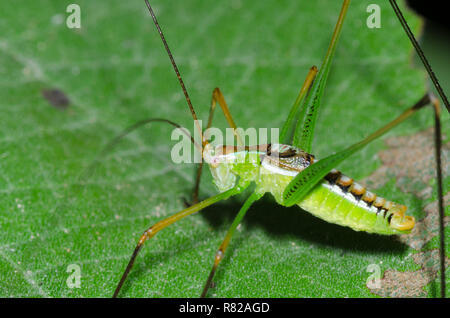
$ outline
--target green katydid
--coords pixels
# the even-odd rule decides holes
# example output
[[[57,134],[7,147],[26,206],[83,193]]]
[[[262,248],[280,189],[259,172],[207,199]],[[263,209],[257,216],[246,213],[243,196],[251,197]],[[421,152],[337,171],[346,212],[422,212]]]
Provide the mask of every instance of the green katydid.
[[[432,94],[427,94],[415,104],[391,122],[359,142],[335,154],[320,160],[315,159],[310,153],[317,113],[324,90],[338,40],[350,1],[344,0],[342,8],[327,52],[320,68],[312,67],[282,129],[280,139],[286,144],[270,144],[251,147],[218,146],[214,147],[203,136],[203,131],[196,125],[202,138],[201,145],[192,141],[202,152],[202,156],[208,164],[220,193],[207,199],[197,203],[202,164],[199,165],[193,199],[193,205],[157,223],[146,230],[140,238],[114,294],[114,298],[118,295],[144,243],[162,229],[187,216],[197,212],[215,203],[241,193],[251,185],[255,185],[255,190],[247,199],[235,218],[223,241],[215,255],[212,269],[207,279],[201,296],[206,296],[217,268],[224,256],[229,243],[233,234],[252,204],[268,192],[273,195],[278,204],[285,206],[297,205],[309,212],[329,222],[351,227],[356,230],[388,235],[407,233],[415,226],[414,218],[405,214],[406,207],[383,199],[334,169],[341,162],[409,117],[418,110],[429,104],[434,106],[437,123],[439,110],[438,101]],[[166,49],[181,85],[194,121],[198,119],[175,62],[151,6],[146,0],[146,3]],[[236,126],[223,96],[219,89],[214,89],[208,126],[210,128],[216,103],[219,104],[230,126],[236,133],[236,139],[242,138],[236,131]],[[120,136],[119,139],[135,129],[151,121],[163,121],[178,126],[168,120],[152,119],[137,124]]]

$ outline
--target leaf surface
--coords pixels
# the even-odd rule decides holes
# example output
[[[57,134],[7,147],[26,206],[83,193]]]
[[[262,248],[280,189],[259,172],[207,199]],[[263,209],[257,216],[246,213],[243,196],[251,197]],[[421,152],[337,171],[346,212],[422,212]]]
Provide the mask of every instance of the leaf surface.
[[[125,127],[148,117],[169,118],[193,131],[193,124],[177,80],[143,1],[77,1],[81,8],[81,29],[68,29],[65,22],[67,1],[27,1],[18,6],[9,0],[1,2],[0,69],[0,297],[107,297],[111,296],[141,233],[151,225],[183,208],[183,197],[190,197],[195,172],[192,164],[178,165],[171,162],[171,127],[158,124],[139,130],[118,145],[82,184],[77,178],[105,144]],[[340,7],[339,1],[156,1],[152,4],[177,62],[198,114],[206,123],[212,91],[217,85],[222,90],[238,126],[264,128],[281,127],[310,67],[319,64],[326,50]],[[232,241],[214,280],[216,285],[210,292],[210,297],[374,297],[366,285],[369,264],[378,264],[381,270],[414,271],[421,269],[412,257],[416,250],[396,239],[357,232],[324,222],[297,208],[281,208],[267,195],[252,207]],[[422,96],[426,89],[424,72],[412,66],[412,49],[388,3],[381,3],[382,28],[370,30],[366,25],[368,1],[354,1],[350,7],[337,50],[317,123],[313,151],[319,159],[363,138],[411,105]],[[220,203],[163,230],[144,247],[121,293],[124,297],[198,297],[214,260],[214,254],[245,197],[241,196]],[[436,198],[420,199],[416,195],[431,185],[415,179],[414,191],[405,192],[393,177],[375,189],[378,194],[409,206],[409,213],[420,219],[424,216],[423,208]],[[386,147],[382,138],[338,166],[340,170],[360,181],[384,166],[376,154]],[[425,110],[387,135],[413,135],[432,126],[431,111]],[[70,264],[79,265],[81,272],[81,288],[68,288],[67,281],[73,273],[66,270]],[[69,106],[58,107],[42,91],[57,89],[69,99]],[[216,193],[207,170],[200,189],[203,199]],[[405,13],[414,31],[419,32],[420,21],[410,12]],[[227,121],[217,111],[214,126],[225,130]]]

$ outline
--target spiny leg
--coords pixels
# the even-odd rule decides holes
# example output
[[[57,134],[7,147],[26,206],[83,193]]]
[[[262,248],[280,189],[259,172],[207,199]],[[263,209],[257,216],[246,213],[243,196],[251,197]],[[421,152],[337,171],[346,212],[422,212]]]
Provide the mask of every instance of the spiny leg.
[[[339,37],[350,1],[351,0],[344,0],[340,14],[337,22],[334,31],[329,47],[318,73],[302,106],[293,141],[293,146],[297,147],[308,153],[311,153],[311,147],[317,113],[324,90],[326,82]]]
[[[248,197],[244,204],[241,208],[238,214],[235,218],[224,239],[220,246],[215,255],[213,266],[205,285],[202,293],[200,297],[205,297],[210,286],[215,273],[217,268],[223,257],[227,247],[235,230],[242,220],[248,210],[252,204],[264,195],[259,193],[255,192],[249,197]]]
[[[312,83],[314,80],[318,71],[317,66],[312,66],[309,71],[302,86],[298,95],[296,99],[282,128],[280,136],[280,142],[287,144],[292,144],[291,132],[295,127],[293,122],[298,113],[298,109],[301,103],[304,99],[310,88]]]
[[[242,137],[241,137],[236,129],[237,127],[234,121],[227,105],[224,97],[220,89],[216,87],[213,91],[212,96],[211,103],[208,120],[206,130],[211,127],[217,102],[218,102],[225,117],[230,127],[232,128],[236,138],[239,145],[243,145],[242,141]],[[199,189],[202,172],[203,164],[203,159],[199,164],[197,168],[196,179],[192,197],[192,204],[197,204],[198,200]],[[188,202],[185,201],[186,206],[189,206]]]
[[[212,204],[222,200],[224,200],[243,191],[245,189],[241,187],[236,187],[229,190],[209,198],[199,203],[185,209],[165,219],[158,222],[154,225],[149,228],[142,234],[125,270],[117,287],[113,295],[113,298],[118,297],[117,296],[131,269],[137,256],[143,245],[147,240],[153,237],[156,233],[177,221],[185,217],[201,210]]]

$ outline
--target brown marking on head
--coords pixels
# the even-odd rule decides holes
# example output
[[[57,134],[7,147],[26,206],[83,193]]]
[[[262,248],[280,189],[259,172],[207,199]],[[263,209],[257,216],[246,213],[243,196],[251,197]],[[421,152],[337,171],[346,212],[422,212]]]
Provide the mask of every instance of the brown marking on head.
[[[275,165],[287,170],[297,171],[301,171],[303,170],[314,162],[314,156],[303,151],[290,146],[284,145],[280,145],[288,148],[278,153],[278,149],[274,149],[269,145],[266,156],[264,156],[264,160],[269,160],[271,164]]]
[[[281,158],[288,158],[293,157],[297,155],[297,151],[296,150],[292,148],[288,148],[286,151],[278,153],[278,156]]]

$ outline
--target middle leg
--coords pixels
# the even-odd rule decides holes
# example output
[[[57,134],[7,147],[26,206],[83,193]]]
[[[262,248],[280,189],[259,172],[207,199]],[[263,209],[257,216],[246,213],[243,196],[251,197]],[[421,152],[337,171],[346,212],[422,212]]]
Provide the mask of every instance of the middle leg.
[[[225,238],[217,251],[215,255],[213,266],[205,285],[202,293],[200,297],[205,297],[210,286],[215,273],[217,268],[219,264],[223,258],[224,254],[234,232],[237,227],[241,222],[243,218],[252,204],[264,195],[255,191],[250,197],[248,197],[238,214],[235,218],[225,237]]]

